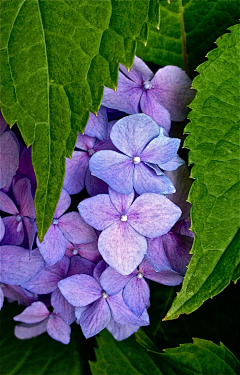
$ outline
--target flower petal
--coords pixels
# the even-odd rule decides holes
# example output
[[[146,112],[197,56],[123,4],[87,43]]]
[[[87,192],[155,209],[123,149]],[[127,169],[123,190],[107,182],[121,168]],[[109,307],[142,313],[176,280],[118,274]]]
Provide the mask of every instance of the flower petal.
[[[122,324],[116,323],[112,318],[106,327],[108,331],[112,334],[115,340],[120,341],[124,340],[130,336],[134,333],[137,332],[140,327],[141,326]]]
[[[2,188],[11,183],[13,177],[17,170],[19,163],[19,150],[18,146],[17,141],[13,136],[10,131],[5,131],[4,133],[0,135],[0,188]]]
[[[114,124],[111,132],[110,137],[115,146],[122,152],[130,157],[139,156],[150,141],[159,136],[159,128],[157,124],[148,116],[144,114],[133,114],[135,115],[125,117],[121,119]]]
[[[47,331],[49,335],[50,336],[54,339],[64,344],[68,344],[70,341],[70,336],[71,330],[70,326],[63,321],[63,319],[55,315],[54,314],[53,318],[49,318],[47,324]]]
[[[90,276],[93,276],[93,271],[96,265],[92,262],[86,259],[84,259],[79,256],[74,256],[71,258],[70,265],[68,274],[68,278],[69,277],[76,274],[86,274]]]
[[[71,199],[69,193],[64,189],[63,188],[58,202],[54,216],[54,218],[59,218],[69,207],[71,203]]]
[[[101,297],[102,289],[98,282],[92,277],[87,275],[81,274],[83,275],[74,275],[63,280],[61,280],[58,284],[59,289],[68,302],[74,306],[83,307],[95,301]]]
[[[113,295],[119,293],[132,278],[133,277],[137,274],[136,270],[131,273],[132,274],[127,275],[123,275],[117,272],[114,268],[110,267],[108,267],[102,274],[100,278],[100,282],[105,292],[106,290],[107,294]]]
[[[42,257],[39,252],[34,250],[31,252],[28,250],[18,246],[5,245],[0,247],[0,255],[1,273],[0,278],[1,282],[6,284],[13,285],[20,285],[27,282],[31,278],[37,274],[44,266],[44,262]]]
[[[36,218],[35,208],[34,206],[34,202],[31,191],[31,183],[29,179],[27,178],[22,178],[15,183],[13,187],[13,192],[16,199],[17,204],[20,206],[20,212],[22,216],[26,216],[30,218]]]
[[[191,85],[191,80],[183,70],[175,66],[169,66],[159,69],[152,80],[152,84],[151,95],[154,95],[156,100],[167,109],[170,113],[172,121],[182,121],[186,119],[189,110],[186,106],[192,101],[197,91],[190,89]]]
[[[117,192],[109,187],[109,196],[112,203],[119,213],[120,214],[125,214],[128,210],[132,203],[134,199],[134,192],[133,192],[129,194],[122,194]]]
[[[90,242],[93,238],[97,238],[96,234],[93,228],[86,223],[79,214],[78,212],[70,212],[60,217],[58,224],[59,227],[65,236],[68,240],[74,243],[86,243]]]
[[[131,159],[127,156],[121,154],[117,152],[110,150],[105,150],[95,153],[91,158],[89,164],[89,168],[92,174],[106,182],[110,186],[115,190],[123,194],[130,194],[133,190],[133,175],[134,165]]]
[[[90,196],[94,196],[100,194],[108,194],[108,186],[105,182],[91,174],[90,170],[88,167],[85,179],[85,183],[86,189],[88,193]]]
[[[35,237],[35,235],[37,232],[36,220],[35,220],[32,218],[27,217],[23,217],[23,219],[22,219],[24,223],[25,228],[27,232],[28,238],[29,249],[32,249],[33,244]]]
[[[128,282],[123,291],[123,297],[124,301],[133,313],[139,317],[142,315],[149,301],[150,295],[150,290],[148,284],[144,279],[145,278],[139,278],[135,276]]]
[[[51,266],[58,262],[60,260],[61,260],[65,253],[67,240],[66,238],[58,226],[59,225],[52,224],[48,230],[46,234],[42,243],[41,244],[38,238],[37,239],[37,245],[41,254],[46,262]]]
[[[22,313],[18,315],[13,318],[15,321],[19,321],[25,323],[37,323],[45,319],[49,316],[50,312],[49,311],[44,303],[40,301],[36,301],[31,304],[31,306],[27,307]]]
[[[59,289],[60,288],[56,288],[51,295],[51,305],[53,306],[54,310],[55,313],[60,315],[63,320],[64,320],[66,324],[72,324],[75,320],[75,309],[66,299],[62,294]]]
[[[71,159],[66,158],[66,169],[64,183],[63,188],[67,190],[69,194],[76,194],[83,190],[85,186],[85,179],[88,168],[89,162],[89,158],[90,160],[88,153],[84,151],[73,151]]]
[[[21,245],[24,239],[24,231],[21,220],[19,223],[16,219],[16,216],[7,216],[9,217],[4,217],[3,220],[5,227],[5,233],[1,243],[3,245]]]
[[[89,119],[86,127],[84,131],[84,134],[90,137],[95,137],[99,139],[100,140],[105,140],[107,137],[108,119],[106,109],[105,107],[101,106],[96,116],[94,114],[90,112]]]
[[[100,278],[105,269],[109,266],[108,265],[104,260],[102,260],[98,262],[94,269],[93,276],[100,284]]]
[[[150,81],[154,76],[153,72],[152,72],[142,59],[141,59],[136,56],[135,55],[134,62],[130,71],[128,71],[121,63],[119,67],[119,68],[122,73],[127,77],[137,84],[141,85],[146,81]]]
[[[119,214],[116,209],[113,205],[110,199],[109,195],[102,194],[86,199],[79,203],[78,208],[80,214],[85,221],[87,223],[98,230],[103,230],[110,226],[119,219]]]
[[[2,218],[1,217],[0,215],[0,243],[3,238],[5,234],[5,226]]]
[[[7,213],[15,215],[19,214],[19,212],[16,206],[10,197],[8,197],[8,195],[1,191],[0,192],[0,210]]]
[[[146,147],[141,154],[141,160],[145,162],[161,165],[160,164],[166,163],[173,159],[176,155],[177,152],[180,145],[180,139],[167,137],[161,135],[151,141]]]
[[[123,275],[128,275],[133,272],[142,260],[147,250],[147,243],[145,238],[138,233],[126,222],[121,222],[120,220],[102,232],[99,237],[98,244],[99,251],[105,261],[117,271]]]
[[[46,332],[48,319],[45,319],[45,320],[39,323],[33,324],[25,324],[25,323],[15,326],[14,331],[15,336],[19,339],[27,339],[35,337],[45,332]]]
[[[146,193],[138,197],[133,203],[128,212],[128,221],[131,226],[139,233],[144,236],[151,238],[157,237],[164,234],[168,232],[177,221],[180,217],[182,213],[180,208],[174,204],[164,196],[162,195],[150,193]]]
[[[79,133],[78,136],[77,140],[76,145],[75,147],[79,149],[84,151],[88,151],[88,149],[92,149],[93,148],[96,141],[96,138],[94,137],[90,137],[86,135]]]
[[[140,107],[142,112],[147,115],[151,117],[157,124],[163,128],[168,132],[169,132],[171,127],[171,123],[170,114],[167,109],[158,102],[152,94],[151,96],[151,89],[149,90],[143,91],[143,93],[140,100]]]
[[[167,171],[173,171],[177,169],[184,164],[185,164],[184,160],[182,159],[177,155],[175,157],[168,162],[163,164],[160,164],[159,167],[164,170]]]
[[[157,175],[154,169],[142,162],[138,163],[140,164],[135,165],[133,183],[134,188],[136,192],[140,195],[146,193],[168,194],[175,193],[175,188],[173,184],[169,178],[162,173]]]
[[[108,304],[104,298],[100,298],[85,310],[81,315],[80,319],[80,323],[84,336],[87,338],[91,337],[97,334],[106,327],[106,326],[109,322],[111,318],[111,313]]]

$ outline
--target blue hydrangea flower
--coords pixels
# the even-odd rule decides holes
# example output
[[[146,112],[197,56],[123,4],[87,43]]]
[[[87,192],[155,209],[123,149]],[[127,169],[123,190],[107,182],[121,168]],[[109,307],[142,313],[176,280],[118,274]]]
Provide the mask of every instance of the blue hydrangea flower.
[[[116,122],[111,130],[110,137],[113,143],[121,153],[110,150],[106,150],[100,151],[92,156],[89,163],[89,167],[92,174],[106,182],[112,188],[122,194],[128,194],[134,190],[139,194],[150,192],[162,194],[170,194],[175,192],[174,186],[169,178],[165,176],[161,169],[172,170],[177,168],[185,162],[176,155],[180,144],[180,139],[164,137],[162,130],[150,117],[143,114],[135,114],[137,115],[128,116]]]

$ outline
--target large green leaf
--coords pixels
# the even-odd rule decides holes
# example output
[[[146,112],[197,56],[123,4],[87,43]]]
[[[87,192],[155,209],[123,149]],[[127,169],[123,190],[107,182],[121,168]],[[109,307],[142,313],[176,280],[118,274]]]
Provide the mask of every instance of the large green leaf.
[[[103,331],[97,339],[98,348],[96,350],[96,354],[97,362],[90,362],[91,371],[93,375],[134,375],[132,374],[140,375],[144,374],[161,375],[215,375],[219,374],[224,375],[240,375],[240,364],[233,354],[222,344],[219,346],[209,341],[198,339],[194,339],[192,344],[184,344],[177,348],[169,349],[165,350],[165,353],[158,353],[158,349],[144,333],[140,328],[138,333],[122,342],[115,341],[107,331]]]
[[[23,311],[23,306],[17,306],[16,303],[11,304],[5,303],[3,309],[0,313],[1,329],[0,349],[1,357],[0,369],[1,375],[83,375],[91,374],[86,357],[86,340],[80,332],[79,326],[74,331],[74,324],[72,328],[71,340],[68,346],[54,340],[45,333],[38,337],[26,340],[19,340],[14,335],[14,327],[17,323],[13,321],[13,316],[18,314]]]
[[[90,111],[96,113],[101,103],[104,85],[116,89],[117,83],[119,61],[130,69],[136,50],[138,38],[146,43],[149,22],[157,27],[159,23],[159,13],[158,0],[127,1],[115,0],[50,0],[1,0],[1,101],[2,112],[7,122],[12,125],[16,122],[27,145],[32,145],[32,158],[37,180],[37,189],[35,201],[39,239],[42,240],[51,222],[62,187],[65,169],[65,156],[70,157],[76,141],[78,132],[84,130]]]
[[[138,43],[137,55],[146,61],[150,61],[162,66],[169,65],[176,65],[184,69],[193,77],[193,72],[196,67],[205,60],[206,53],[214,47],[214,41],[226,31],[227,27],[234,25],[238,22],[240,9],[240,4],[238,0],[178,0],[160,0],[161,12],[161,18],[160,31],[153,27],[150,28],[149,36],[147,46],[142,43]]]
[[[182,313],[189,313],[195,310],[207,299],[221,292],[233,278],[235,282],[239,275],[240,252],[239,243],[239,149],[239,24],[230,28],[232,32],[225,35],[217,40],[218,48],[208,54],[208,61],[198,67],[199,75],[193,82],[193,86],[199,91],[191,105],[192,111],[189,116],[191,121],[187,126],[186,131],[190,133],[185,142],[185,146],[190,149],[190,163],[194,163],[191,174],[195,180],[189,193],[189,199],[193,206],[191,211],[192,229],[195,233],[195,238],[192,250],[193,256],[191,260],[184,280],[182,289],[176,298],[165,319],[175,319]]]

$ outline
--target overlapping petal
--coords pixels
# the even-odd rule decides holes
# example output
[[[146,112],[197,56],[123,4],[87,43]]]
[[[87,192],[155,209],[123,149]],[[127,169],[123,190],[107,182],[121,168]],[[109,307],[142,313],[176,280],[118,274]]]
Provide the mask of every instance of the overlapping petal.
[[[129,308],[139,317],[142,315],[149,301],[150,295],[150,290],[148,285],[144,278],[139,278],[135,276],[128,282],[124,289],[123,293],[123,297],[124,301]]]
[[[86,174],[88,170],[89,160],[89,156],[87,152],[83,151],[73,151],[72,155],[72,159],[70,159],[66,158],[66,170],[64,182],[64,187],[68,192],[70,194],[76,194],[83,190],[85,186],[85,182]]]
[[[54,317],[50,316],[47,322],[47,333],[54,339],[64,344],[68,344],[70,341],[70,337],[71,329],[69,325],[64,322],[61,318],[55,315],[52,316]]]
[[[108,294],[113,295],[119,293],[131,279],[133,277],[137,274],[136,270],[131,273],[132,274],[127,275],[123,275],[118,272],[113,268],[112,267],[108,267],[102,274],[100,278],[100,282],[103,288]]]
[[[91,242],[93,238],[96,239],[97,237],[95,232],[93,228],[87,224],[77,212],[70,212],[60,217],[58,221],[58,225],[65,237],[70,241],[74,243],[86,243]]]
[[[47,318],[49,314],[49,311],[44,303],[40,301],[36,301],[31,304],[31,306],[27,307],[22,313],[14,317],[14,321],[19,321],[25,323],[37,323]]]
[[[163,136],[160,135],[151,141],[145,148],[141,154],[141,161],[142,161],[155,164],[161,164],[166,163],[173,159],[175,157],[179,147],[180,143],[180,139],[175,138],[171,138]]]
[[[101,106],[96,116],[94,114],[90,112],[89,119],[86,127],[84,131],[84,134],[90,137],[95,137],[99,139],[100,140],[105,140],[107,137],[107,131],[108,121],[106,109],[105,107]]]
[[[157,101],[156,101],[154,97],[149,94],[151,94],[151,90],[145,90],[147,91],[143,91],[140,101],[140,107],[142,112],[147,115],[151,117],[157,124],[163,128],[168,132],[169,132],[171,127],[171,123],[170,114],[167,109],[163,106]]]
[[[66,249],[67,240],[66,238],[58,226],[59,225],[52,224],[48,230],[45,236],[43,241],[40,243],[39,239],[37,237],[37,244],[40,252],[44,259],[49,265],[53,265],[59,261],[60,260],[61,260],[65,253]]]
[[[14,137],[10,131],[5,131],[4,133],[0,135],[0,188],[2,188],[11,183],[13,177],[17,170],[19,163],[19,150],[18,143],[16,137]]]

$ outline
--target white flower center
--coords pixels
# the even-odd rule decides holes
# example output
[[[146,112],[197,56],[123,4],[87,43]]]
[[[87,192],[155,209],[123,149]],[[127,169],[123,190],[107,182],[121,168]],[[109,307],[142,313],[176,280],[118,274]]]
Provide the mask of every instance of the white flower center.
[[[78,253],[78,249],[74,248],[72,251],[73,255],[77,255]]]
[[[132,160],[134,164],[139,164],[141,160],[140,157],[136,156],[132,158]]]
[[[16,217],[16,220],[19,222],[23,221],[22,220],[21,214],[20,216],[19,213]]]
[[[88,152],[89,156],[91,156],[95,153],[94,149],[89,149]]]
[[[152,88],[152,84],[151,81],[145,81],[143,84],[143,88],[146,90],[148,90]]]
[[[120,219],[122,222],[126,222],[127,220],[127,215],[121,215]]]
[[[55,225],[59,224],[58,223],[58,219],[56,219],[54,218],[52,223]]]
[[[141,271],[139,271],[137,275],[137,278],[142,279],[143,277],[143,275]]]
[[[102,298],[106,299],[108,296],[109,295],[105,292],[102,293]]]

